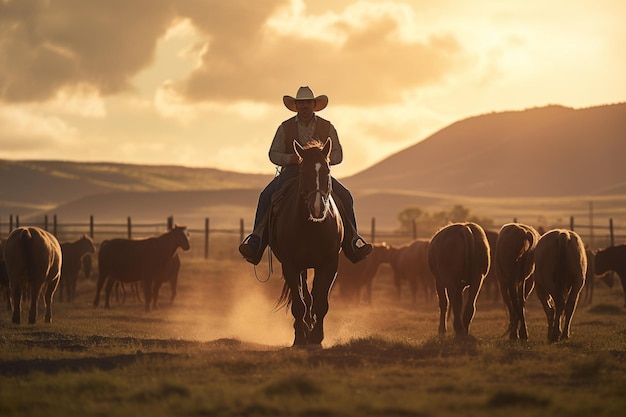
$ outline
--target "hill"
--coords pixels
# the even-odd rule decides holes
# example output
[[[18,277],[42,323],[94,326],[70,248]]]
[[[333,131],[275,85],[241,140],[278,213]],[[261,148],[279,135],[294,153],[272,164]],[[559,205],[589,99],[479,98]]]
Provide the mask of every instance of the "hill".
[[[361,227],[366,229],[368,220],[375,217],[380,228],[396,228],[396,215],[407,206],[418,206],[427,210],[447,209],[454,204],[462,204],[481,216],[491,216],[501,223],[515,218],[529,222],[541,217],[566,220],[571,215],[586,215],[592,200],[597,215],[626,216],[626,171],[621,166],[626,150],[626,103],[579,109],[555,105],[524,110],[484,114],[456,122],[421,141],[342,181],[353,193]],[[204,168],[54,161],[5,161],[0,161],[0,220],[4,222],[9,214],[19,214],[27,219],[54,212],[64,221],[84,221],[91,213],[101,221],[136,216],[148,220],[161,220],[170,215],[187,220],[209,217],[235,225],[241,217],[251,222],[259,192],[272,177],[265,175],[244,174]]]

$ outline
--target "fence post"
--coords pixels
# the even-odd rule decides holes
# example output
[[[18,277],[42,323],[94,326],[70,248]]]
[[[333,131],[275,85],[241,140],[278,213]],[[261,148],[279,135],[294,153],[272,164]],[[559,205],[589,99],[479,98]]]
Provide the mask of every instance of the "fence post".
[[[46,215],[48,214],[44,215],[44,230],[48,231],[48,215]]]
[[[376,238],[376,222],[375,217],[372,217],[371,222],[371,242],[374,243]]]
[[[93,239],[94,237],[94,216],[92,215],[90,215],[89,232],[91,238]]]
[[[54,236],[57,236],[57,216],[55,213],[53,216],[53,232],[52,232]]]
[[[573,231],[574,231],[574,217],[572,216],[570,216],[570,230]]]
[[[127,218],[127,231],[128,239],[130,239],[132,238],[131,223],[131,218],[129,215]]]
[[[170,215],[167,219],[167,229],[168,231],[173,229],[174,227],[174,219],[173,215]]]
[[[210,231],[209,226],[209,218],[205,218],[205,231],[204,242],[205,250],[204,255],[205,259],[208,259],[209,255],[209,235]]]
[[[240,242],[243,241],[244,237],[244,219],[242,218],[240,218]]]
[[[611,217],[609,220],[610,238],[610,242],[611,246],[614,246],[614,233],[613,220]]]
[[[20,215],[16,215],[15,220],[15,227],[18,228],[20,227],[19,216]]]
[[[413,240],[417,239],[417,223],[415,218],[413,218],[412,222],[412,226]]]

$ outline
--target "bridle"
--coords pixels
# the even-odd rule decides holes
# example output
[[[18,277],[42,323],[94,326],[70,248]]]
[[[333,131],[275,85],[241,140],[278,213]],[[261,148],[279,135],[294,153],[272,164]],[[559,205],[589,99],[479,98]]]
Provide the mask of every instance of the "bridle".
[[[322,164],[318,162],[315,167],[317,175],[316,178],[316,188],[307,193],[304,191],[302,186],[303,182],[302,178],[303,174],[302,169],[300,173],[300,189],[309,213],[309,220],[316,222],[320,222],[325,220],[329,211],[330,203],[330,194],[332,191],[332,181],[330,175],[328,177],[328,181],[327,190],[321,189],[320,184],[319,172]],[[321,216],[317,217],[312,213],[311,209],[317,205],[319,203]]]

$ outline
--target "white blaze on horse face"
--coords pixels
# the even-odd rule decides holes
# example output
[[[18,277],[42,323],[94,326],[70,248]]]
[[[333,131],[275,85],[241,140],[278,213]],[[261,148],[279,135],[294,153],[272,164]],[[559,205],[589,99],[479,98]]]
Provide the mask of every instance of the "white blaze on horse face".
[[[316,195],[314,204],[315,212],[315,213],[318,217],[322,211],[322,208],[321,193],[317,192]],[[316,190],[320,192],[320,176],[321,162],[320,164],[319,162],[315,164],[316,178]]]

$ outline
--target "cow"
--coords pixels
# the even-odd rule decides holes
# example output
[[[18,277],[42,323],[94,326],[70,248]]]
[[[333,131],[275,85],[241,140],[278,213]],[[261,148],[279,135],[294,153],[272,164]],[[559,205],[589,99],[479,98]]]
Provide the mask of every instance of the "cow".
[[[478,224],[471,222],[464,223],[453,223],[443,227],[432,237],[428,250],[428,265],[435,278],[440,311],[439,332],[440,337],[446,333],[446,315],[448,308],[448,299],[450,300],[453,316],[453,324],[456,336],[468,336],[470,325],[476,310],[475,304],[484,279],[490,269],[490,247],[484,231]],[[468,291],[464,307],[463,292]]]
[[[428,266],[428,261],[427,257],[430,240],[423,238],[419,238],[401,246],[391,248],[390,253],[390,264],[392,268],[394,276],[394,283],[397,291],[398,299],[401,295],[401,282],[407,281],[411,290],[413,304],[417,303],[417,292],[420,287],[423,292],[424,299],[427,303],[433,299],[435,292],[435,279]]]
[[[145,310],[150,311],[152,299],[155,295],[156,282],[161,281],[167,265],[175,254],[178,248],[186,251],[190,249],[189,235],[186,227],[177,225],[172,229],[158,236],[141,239],[125,239],[121,238],[103,241],[99,250],[98,263],[99,274],[94,304],[96,308],[99,303],[100,293],[106,281],[104,308],[110,309],[110,294],[115,282],[138,282],[142,285],[144,293]]]
[[[31,226],[32,227],[18,227],[11,232],[4,245],[4,255],[9,282],[12,293],[13,307],[13,313],[12,320],[14,324],[21,324],[21,305],[23,289],[28,287],[30,291],[30,301],[29,324],[35,324],[37,315],[37,307],[39,296],[43,293],[43,300],[45,307],[45,323],[52,323],[52,312],[51,308],[53,297],[60,280],[62,264],[62,254],[60,244],[54,235],[40,228]]]
[[[580,293],[584,285],[587,267],[587,259],[584,245],[579,235],[574,231],[563,229],[553,229],[541,236],[535,250],[535,269],[534,276],[536,293],[542,305],[547,318],[548,326],[548,339],[550,343],[569,338],[571,323],[578,301]]]
[[[4,241],[0,239],[0,295],[4,297],[6,302],[7,308],[10,312],[12,309],[11,302],[10,289],[8,275],[6,268],[6,264],[4,260],[3,249],[4,245]]]
[[[378,271],[381,264],[389,262],[390,247],[386,242],[373,244],[373,251],[364,260],[355,264],[350,261],[343,255],[340,256],[339,261],[337,277],[337,283],[339,288],[340,296],[349,302],[353,302],[357,304],[361,301],[361,291],[365,288],[365,302],[371,305],[372,297],[372,283],[374,278]]]
[[[619,244],[621,245],[612,246],[597,250],[595,256],[595,273],[598,275],[602,275],[612,271],[618,275],[620,279],[624,293],[624,307],[626,307],[626,244]]]
[[[510,340],[528,340],[528,334],[525,317],[525,306],[526,300],[533,288],[534,284],[532,277],[535,267],[534,254],[535,248],[540,237],[537,231],[531,226],[519,223],[509,223],[502,226],[499,233],[491,269],[495,274],[500,286],[503,300],[507,308],[509,317],[509,324],[507,330]]]
[[[82,265],[82,258],[86,257],[95,252],[95,248],[93,240],[88,235],[84,235],[79,239],[72,242],[65,242],[61,243],[61,247],[63,258],[63,263],[61,273],[61,279],[59,291],[59,301],[63,301],[64,292],[67,296],[67,301],[72,302],[75,296],[78,274]]]

